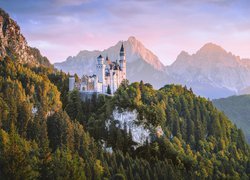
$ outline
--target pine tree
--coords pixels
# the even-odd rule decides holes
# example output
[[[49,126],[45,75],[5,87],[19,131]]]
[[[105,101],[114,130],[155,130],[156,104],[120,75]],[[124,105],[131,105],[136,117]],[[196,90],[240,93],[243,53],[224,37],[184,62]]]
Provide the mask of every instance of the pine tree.
[[[74,141],[73,132],[73,127],[71,122],[70,119],[66,113],[67,112],[60,111],[55,113],[52,116],[48,117],[47,123],[48,131],[48,137],[50,142],[50,146],[53,152],[54,151],[60,147],[67,147],[72,150],[74,146],[73,141]]]
[[[108,85],[107,90],[107,94],[111,94],[111,90],[110,85]]]
[[[37,149],[36,147],[31,145],[31,144],[20,137],[16,131],[16,129],[13,123],[11,125],[10,134],[8,135],[5,131],[1,130],[0,131],[0,150],[1,154],[0,159],[0,177],[4,179],[16,179],[17,177],[21,179],[34,179],[38,177],[37,167],[37,163],[35,155],[36,155]]]
[[[73,91],[69,93],[68,102],[69,100],[69,102],[66,107],[65,110],[71,119],[74,120],[76,119],[77,120],[81,123],[83,123],[83,119],[84,115],[83,117],[82,103],[81,101],[79,92],[77,90],[73,90]]]

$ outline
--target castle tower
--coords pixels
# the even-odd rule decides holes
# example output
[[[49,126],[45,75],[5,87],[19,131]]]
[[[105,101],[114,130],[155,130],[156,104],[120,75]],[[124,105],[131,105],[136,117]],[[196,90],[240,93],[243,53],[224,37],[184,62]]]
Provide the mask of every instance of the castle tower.
[[[104,58],[100,55],[97,59],[96,70],[96,74],[98,78],[99,82],[104,83],[105,81],[105,69],[106,65],[104,63]]]
[[[69,79],[69,91],[73,91],[75,87],[75,77],[74,76],[70,76]]]
[[[120,65],[122,72],[121,71],[122,76],[122,80],[125,79],[126,79],[126,59],[125,54],[126,56],[124,48],[123,43],[122,44],[120,51],[120,62],[119,60],[120,64]]]

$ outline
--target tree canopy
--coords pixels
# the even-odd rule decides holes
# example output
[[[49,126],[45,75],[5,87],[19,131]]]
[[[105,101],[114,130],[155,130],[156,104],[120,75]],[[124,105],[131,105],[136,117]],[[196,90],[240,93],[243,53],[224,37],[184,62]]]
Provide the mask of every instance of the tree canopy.
[[[241,130],[231,123],[224,114],[217,110],[208,99],[198,97],[185,87],[174,85],[167,85],[156,91],[149,83],[137,82],[130,84],[125,80],[121,85],[113,97],[104,95],[94,96],[88,100],[82,101],[78,91],[68,92],[68,75],[49,67],[32,67],[18,63],[13,59],[7,57],[0,60],[0,179],[7,179],[135,179],[198,179],[202,178],[213,179],[249,179],[250,172],[249,147]],[[138,112],[137,123],[142,124],[147,128],[162,127],[163,136],[156,136],[152,131],[152,139],[139,146],[133,140],[131,130],[121,126],[111,117],[115,108],[121,111],[131,111],[135,110]],[[109,121],[109,128],[106,126]]]

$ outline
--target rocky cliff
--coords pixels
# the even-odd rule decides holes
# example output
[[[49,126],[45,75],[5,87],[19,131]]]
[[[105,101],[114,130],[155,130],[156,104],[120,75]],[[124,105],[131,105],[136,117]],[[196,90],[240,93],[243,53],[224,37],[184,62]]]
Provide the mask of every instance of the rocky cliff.
[[[10,57],[15,59],[15,60],[24,64],[36,65],[40,65],[51,66],[49,60],[41,55],[39,50],[35,48],[29,47],[26,40],[22,34],[21,33],[20,28],[14,20],[10,18],[8,14],[1,9],[0,10],[0,59],[4,58],[6,56],[10,56]]]

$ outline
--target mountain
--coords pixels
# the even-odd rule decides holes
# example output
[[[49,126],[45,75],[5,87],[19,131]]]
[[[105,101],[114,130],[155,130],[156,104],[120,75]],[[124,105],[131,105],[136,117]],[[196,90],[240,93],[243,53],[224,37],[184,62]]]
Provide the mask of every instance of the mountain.
[[[246,87],[250,86],[250,60],[244,59],[240,59],[240,57],[236,56],[231,53],[226,51],[221,47],[217,45],[212,43],[206,44],[199,50],[194,54],[190,55],[186,52],[181,52],[174,63],[167,68],[168,73],[175,78],[175,83],[179,83],[191,86],[194,91],[195,92],[206,97],[215,98],[226,97],[230,95],[236,94]]]
[[[5,43],[2,49],[5,57],[1,57],[0,62],[0,172],[0,179],[136,179],[140,180],[159,179],[249,179],[249,158],[249,145],[245,142],[243,132],[233,125],[226,116],[215,108],[212,103],[204,98],[198,97],[191,91],[184,87],[173,85],[167,85],[156,91],[149,83],[137,82],[130,84],[126,81],[122,83],[114,96],[99,95],[85,101],[81,101],[79,91],[68,92],[68,80],[69,76],[62,72],[58,72],[50,66],[46,66],[35,58],[30,58],[22,49],[8,49],[13,44],[19,48],[19,44],[25,45],[24,41],[19,39],[13,40],[11,36],[4,35],[11,44]]]
[[[187,52],[183,51],[179,54],[176,60],[172,65],[164,67],[159,58],[143,46],[143,44],[134,37],[130,37],[128,40],[123,42],[125,46],[127,55],[127,74],[129,82],[133,82],[142,80],[150,83],[156,88],[158,88],[169,83],[186,85],[187,87],[191,87],[196,94],[212,99],[225,97],[246,92],[250,85],[250,59],[240,59],[240,57],[234,55],[230,52],[228,52],[218,45],[211,43],[206,44],[194,54],[190,55]],[[84,74],[90,75],[95,73],[95,68],[96,58],[100,53],[104,56],[108,55],[111,59],[115,60],[119,58],[118,53],[122,42],[120,41],[115,45],[103,51],[86,51],[86,50],[79,52],[77,56],[67,58],[67,60],[61,63],[55,63],[55,67],[64,71],[72,74],[76,73],[81,76]]]
[[[165,84],[168,77],[165,74],[164,70],[164,66],[156,55],[154,55],[151,51],[144,47],[144,45],[134,37],[129,37],[127,41],[119,41],[116,45],[102,51],[89,51],[85,50],[80,52],[74,57],[68,57],[67,60],[61,63],[55,63],[54,66],[58,69],[62,70],[71,74],[77,73],[80,77],[84,74],[91,75],[95,72],[96,59],[100,54],[105,57],[108,56],[112,61],[119,60],[119,53],[122,42],[126,51],[127,69],[127,77],[130,82],[140,81],[143,80],[152,84],[156,87],[160,87]]]
[[[9,56],[17,61],[22,63],[25,64],[35,65],[36,66],[41,65],[48,66],[52,66],[47,58],[41,55],[39,50],[35,48],[29,47],[26,40],[22,34],[21,33],[20,28],[14,20],[10,18],[8,14],[0,8],[0,58],[2,58],[8,55]]]
[[[226,98],[224,98],[213,100],[213,104],[220,110],[224,112],[232,121],[234,123],[240,128],[241,128],[246,136],[248,143],[250,143],[250,95],[242,95],[238,96],[233,96]]]
[[[75,119],[86,124],[86,128],[95,139],[102,142],[104,147],[107,152],[116,152],[120,149],[123,153],[132,154],[137,158],[145,158],[152,166],[154,163],[153,158],[157,162],[168,158],[167,162],[182,169],[190,174],[190,176],[186,174],[179,175],[179,170],[163,175],[158,173],[154,179],[185,179],[188,177],[191,179],[209,178],[220,179],[224,177],[235,179],[239,177],[245,179],[249,179],[249,172],[244,168],[248,167],[249,159],[249,147],[246,143],[242,131],[232,124],[226,116],[215,108],[212,103],[204,98],[198,97],[186,88],[174,85],[167,85],[156,91],[151,85],[136,82],[131,84],[123,83],[113,97],[99,96],[91,101],[85,101],[79,107],[79,91],[72,91],[68,96],[70,104],[65,110],[69,115],[71,119]],[[153,179],[149,170],[149,178],[145,178],[142,174],[142,179]],[[131,180],[131,175],[125,172],[124,176]],[[158,169],[164,168],[164,165]]]

